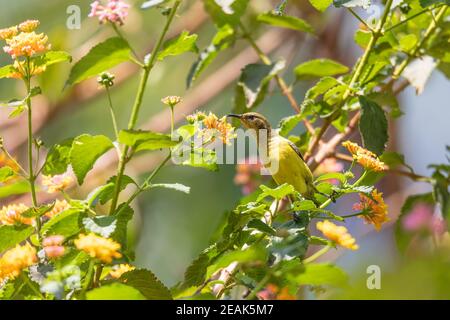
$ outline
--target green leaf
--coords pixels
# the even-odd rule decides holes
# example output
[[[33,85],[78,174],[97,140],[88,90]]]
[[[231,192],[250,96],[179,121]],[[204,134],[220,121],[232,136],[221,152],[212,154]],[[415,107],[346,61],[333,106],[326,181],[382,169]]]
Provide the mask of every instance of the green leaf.
[[[316,182],[335,179],[339,180],[343,185],[347,180],[345,174],[338,172],[329,172],[331,173],[326,173],[320,176],[315,179]]]
[[[234,112],[239,113],[247,112],[261,104],[265,97],[270,80],[285,67],[285,61],[279,61],[270,65],[262,64],[249,64],[243,69],[235,90],[235,103]]]
[[[280,200],[288,195],[295,194],[295,190],[293,186],[286,183],[272,189],[264,185],[261,185],[260,188],[263,192],[258,196],[257,201],[258,202],[259,202],[265,198],[270,196],[278,200]]]
[[[114,176],[109,179],[108,178],[107,184],[103,186],[102,190],[97,194],[97,196],[99,200],[102,205],[106,204],[108,201],[112,200],[114,192],[115,187],[115,183],[118,177]],[[136,185],[136,182],[130,177],[126,175],[123,175],[121,179],[120,190],[121,191],[123,191],[128,185],[132,184]]]
[[[309,240],[307,236],[302,233],[290,232],[291,234],[284,238],[279,239],[275,238],[272,243],[269,247],[270,252],[274,253],[278,256],[287,258],[298,257],[303,258],[306,253],[309,244]],[[294,224],[294,230],[299,228],[298,224],[291,221],[287,223]]]
[[[41,233],[46,236],[53,235],[62,235],[67,238],[68,238],[79,233],[82,228],[82,220],[85,215],[85,212],[79,209],[68,209],[53,217],[46,223],[42,226]]]
[[[101,73],[106,71],[119,64],[130,60],[130,56],[131,50],[129,44],[123,39],[119,37],[112,37],[92,48],[89,53],[79,60],[73,67],[70,73],[67,83],[68,85],[72,85],[100,74]]]
[[[138,290],[130,286],[124,284],[118,283],[111,283],[113,284],[103,285],[102,287],[86,292],[86,300],[145,300],[145,296]]]
[[[267,259],[267,252],[264,247],[260,246],[251,246],[246,249],[240,250],[230,251],[226,253],[219,257],[215,263],[208,268],[208,275],[212,274],[217,270],[221,268],[226,267],[233,262],[237,262],[241,264],[252,262],[260,261],[265,262]]]
[[[137,130],[120,130],[118,141],[121,143],[134,148],[136,152],[146,150],[157,150],[163,148],[169,148],[177,145],[181,141],[177,140],[172,140],[172,137],[170,135],[153,132],[149,131]]]
[[[206,67],[212,63],[219,53],[229,47],[235,40],[235,33],[233,28],[228,25],[223,25],[217,32],[209,46],[201,52],[198,59],[192,66],[187,79],[187,88],[191,87],[192,84],[206,68]]]
[[[9,196],[23,194],[28,193],[30,190],[30,186],[28,181],[26,180],[19,180],[19,181],[11,183],[4,185],[0,185],[0,198],[4,198]]]
[[[275,229],[274,229],[262,221],[258,219],[252,219],[247,225],[248,228],[252,228],[260,231],[269,235],[275,235],[276,233]]]
[[[339,84],[339,81],[332,77],[325,77],[320,79],[317,83],[306,92],[305,97],[307,99],[315,99],[321,95],[325,94],[328,91]]]
[[[318,78],[328,76],[332,76],[345,73],[349,71],[348,67],[329,59],[314,59],[301,64],[295,67],[294,72],[298,80],[309,80],[314,78]]]
[[[385,114],[381,107],[376,103],[364,97],[360,97],[359,100],[362,111],[359,123],[359,128],[362,138],[364,147],[379,155],[383,153],[386,144],[388,140],[388,126]]]
[[[450,5],[450,0],[419,0],[420,4],[423,8],[436,4],[441,4]]]
[[[123,249],[126,249],[127,247],[128,222],[133,218],[134,212],[132,208],[128,204],[124,203],[119,206],[114,215],[116,219],[116,228],[111,237],[115,240],[121,244]]]
[[[236,0],[231,2],[227,0],[203,0],[205,9],[209,14],[216,25],[221,26],[228,24],[232,26],[235,26],[239,24],[241,16],[244,14],[249,1],[250,0]]]
[[[336,266],[331,264],[324,263],[322,264],[306,264],[304,272],[296,276],[294,280],[297,285],[329,285],[337,287],[346,287],[348,284],[348,276],[343,270]]]
[[[189,31],[183,31],[177,38],[167,41],[163,46],[162,50],[158,53],[157,58],[160,61],[169,56],[176,56],[182,54],[186,52],[198,52],[198,49],[196,45],[196,41],[198,36],[195,34],[189,35]]]
[[[360,7],[367,9],[371,4],[371,0],[334,0],[333,2],[334,6],[338,8],[343,7],[349,8]]]
[[[0,254],[9,249],[15,246],[21,242],[25,240],[34,232],[34,228],[32,226],[24,225],[18,225],[20,226],[12,225],[0,225]]]
[[[309,0],[309,1],[313,7],[319,11],[323,12],[324,11],[332,4],[333,0]]]
[[[7,181],[7,180],[15,175],[15,174],[14,170],[10,167],[9,166],[5,166],[0,168],[0,183]]]
[[[79,185],[83,184],[84,179],[87,174],[93,167],[97,159],[113,147],[111,140],[105,136],[101,135],[93,136],[87,134],[83,134],[74,139],[71,151],[70,152],[70,162],[72,166],[74,172],[77,178]]]
[[[298,124],[302,119],[302,116],[299,114],[294,114],[296,115],[286,117],[280,120],[279,127],[280,129],[279,134],[282,136],[287,136]]]
[[[413,49],[416,44],[418,40],[416,35],[412,34],[408,34],[404,36],[399,40],[399,49],[403,51],[408,53],[409,51]]]
[[[400,211],[400,214],[395,224],[395,235],[396,241],[398,248],[401,252],[405,252],[414,236],[416,233],[405,230],[403,226],[403,222],[405,217],[413,210],[415,206],[421,203],[427,205],[428,205],[432,208],[435,204],[432,193],[424,193],[426,194],[421,194],[409,196],[404,203]]]
[[[17,72],[16,68],[12,65],[7,65],[0,68],[0,79],[5,78],[10,78],[13,74],[17,73]]]
[[[143,269],[137,269],[132,271],[127,272],[121,276],[120,281],[124,281],[127,285],[136,289],[145,296],[146,299],[151,300],[172,300],[172,296],[169,290],[151,271]]]
[[[43,173],[46,175],[56,175],[61,174],[67,171],[67,168],[70,163],[70,153],[72,146],[73,142],[72,138],[65,140],[58,144],[53,145],[50,149],[47,155],[43,169]]]
[[[210,171],[218,171],[217,158],[216,154],[213,150],[202,148],[192,150],[187,156],[187,159],[184,159],[181,163],[182,165],[200,168],[203,168]]]
[[[96,234],[100,235],[105,238],[109,238],[112,233],[116,230],[117,224],[117,217],[113,216],[101,216],[97,217],[92,217],[94,218],[86,217],[81,220],[85,229]]]
[[[406,164],[405,160],[404,155],[400,154],[396,152],[385,152],[380,156],[380,160],[390,167],[390,169],[394,169],[400,166],[404,166],[409,169],[410,172],[414,172],[413,168],[407,164]]]
[[[258,15],[257,20],[266,24],[272,25],[273,26],[285,28],[300,31],[311,33],[315,33],[313,27],[308,23],[302,19],[296,17],[283,15],[276,15],[272,13],[265,13]]]
[[[152,184],[151,183],[150,188],[164,188],[171,189],[182,192],[188,194],[190,193],[190,187],[184,185],[179,183],[168,184],[166,183],[163,183],[159,184]]]
[[[294,202],[294,210],[297,211],[305,211],[309,210],[316,209],[316,206],[314,202],[310,200],[301,200],[303,201],[298,201]]]
[[[41,206],[36,208],[34,207],[30,208],[20,215],[26,218],[31,218],[40,217],[42,216],[53,209],[55,204],[56,203],[53,203],[44,205]]]
[[[39,56],[35,57],[31,59],[34,64],[34,67],[47,67],[51,65],[67,61],[71,62],[73,60],[72,59],[71,55],[66,52],[62,51],[49,51]]]

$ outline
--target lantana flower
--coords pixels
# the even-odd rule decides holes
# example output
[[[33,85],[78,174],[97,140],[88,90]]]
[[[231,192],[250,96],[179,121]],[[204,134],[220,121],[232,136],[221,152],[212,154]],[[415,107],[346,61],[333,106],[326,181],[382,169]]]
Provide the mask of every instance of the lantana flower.
[[[69,187],[74,180],[72,176],[67,172],[60,175],[51,176],[43,175],[42,178],[42,185],[47,188],[46,189],[48,193],[55,193],[63,191]]]
[[[45,254],[47,258],[57,258],[63,256],[65,252],[65,247],[62,245],[64,240],[64,236],[60,235],[54,235],[48,237],[43,240],[42,244]]]
[[[219,138],[221,139],[223,143],[229,145],[231,139],[235,138],[236,135],[234,131],[236,129],[226,121],[226,117],[219,118],[214,114],[210,112],[202,121],[202,122],[206,129],[202,131],[203,135],[207,136],[207,139],[211,138],[213,141],[215,136],[216,132],[219,134]]]
[[[83,234],[79,234],[79,238],[74,241],[75,245],[78,249],[87,253],[93,258],[97,258],[104,263],[111,263],[114,258],[120,258],[123,256],[117,251],[121,248],[120,244],[109,238],[104,238],[93,233],[87,235]]]
[[[374,189],[371,194],[373,200],[366,195],[361,193],[360,196],[360,202],[353,205],[353,210],[357,210],[362,211],[363,215],[358,216],[364,219],[368,223],[373,225],[378,232],[381,228],[381,225],[386,222],[389,221],[387,207],[382,196],[382,193]]]
[[[366,169],[378,172],[386,170],[386,164],[379,160],[376,154],[366,149],[361,147],[357,144],[350,141],[346,141],[341,144],[352,154],[354,159],[362,166]]]
[[[26,205],[22,204],[14,204],[6,206],[5,207],[4,205],[0,211],[0,223],[6,225],[23,224],[32,225],[34,220],[33,218],[27,218],[22,216],[23,213],[29,209]]]
[[[112,267],[112,269],[109,274],[112,278],[117,279],[118,279],[125,273],[130,271],[135,270],[135,267],[129,264],[120,264]]]
[[[2,49],[14,59],[22,57],[31,57],[38,54],[48,51],[52,47],[48,43],[48,38],[44,33],[38,34],[34,32],[21,32],[15,36],[6,40],[7,45]]]
[[[0,281],[1,281],[7,278],[12,279],[16,278],[22,270],[34,264],[38,261],[35,248],[28,243],[24,245],[18,245],[14,248],[6,251],[0,259]]]
[[[161,102],[168,106],[173,107],[181,102],[182,102],[182,98],[178,96],[168,96],[162,99],[161,98]]]
[[[335,224],[328,220],[323,220],[325,221],[320,221],[316,223],[316,228],[323,233],[325,237],[332,241],[336,244],[348,249],[352,250],[356,250],[360,247],[356,243],[356,241],[348,231],[346,227],[342,226],[335,225]]]
[[[88,17],[97,17],[101,23],[111,22],[112,23],[118,23],[119,25],[123,25],[125,19],[128,15],[128,9],[131,7],[127,3],[121,0],[108,0],[106,4],[107,5],[103,5],[101,1],[94,1],[91,5],[91,11]]]

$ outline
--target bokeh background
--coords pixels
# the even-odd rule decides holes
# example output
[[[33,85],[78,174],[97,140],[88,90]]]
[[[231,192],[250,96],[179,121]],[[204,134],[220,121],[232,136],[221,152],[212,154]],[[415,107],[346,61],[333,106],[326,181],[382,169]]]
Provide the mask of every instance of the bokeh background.
[[[200,251],[207,247],[211,236],[226,210],[231,210],[242,195],[241,188],[233,182],[236,171],[234,165],[222,165],[219,172],[210,172],[200,169],[170,166],[163,169],[157,180],[161,182],[179,182],[191,187],[191,194],[187,195],[167,190],[153,190],[142,195],[133,205],[137,213],[130,229],[135,247],[137,265],[152,269],[161,280],[170,286],[181,280],[186,267]],[[406,262],[399,256],[394,239],[392,224],[378,233],[358,220],[348,226],[360,245],[360,250],[353,252],[332,252],[322,260],[333,260],[349,273],[356,289],[348,291],[337,297],[424,298],[448,295],[447,287],[436,287],[433,276],[446,274],[429,260],[417,260]],[[181,95],[185,102],[176,115],[180,121],[195,110],[210,110],[221,116],[232,110],[234,89],[240,69],[247,64],[257,61],[255,53],[239,40],[233,48],[221,54],[191,89],[187,90],[185,78],[196,56],[190,53],[168,59],[156,66],[150,78],[140,116],[140,127],[166,132],[169,128],[169,115],[160,101],[165,95]],[[389,149],[404,153],[407,162],[420,174],[430,174],[427,164],[446,162],[444,147],[450,143],[450,108],[450,82],[436,70],[426,86],[424,93],[419,96],[409,87],[398,98],[405,115],[391,123]],[[83,133],[113,135],[107,108],[107,98],[94,81],[89,81],[73,88],[64,88],[70,67],[69,63],[51,67],[38,81],[45,94],[35,98],[35,132],[48,145]],[[319,30],[316,37],[258,26],[253,27],[262,47],[274,58],[286,58],[290,67],[285,70],[284,77],[289,82],[293,82],[292,67],[310,58],[329,57],[351,67],[362,51],[353,42],[353,35],[359,23],[344,10],[329,9],[323,14],[319,14],[304,0],[294,2],[294,13],[310,21]],[[0,0],[0,28],[17,24],[27,19],[41,20],[40,30],[47,33],[54,48],[69,51],[77,62],[95,43],[115,34],[108,28],[100,28],[96,20],[87,18],[90,1],[60,0],[37,1],[33,0]],[[123,30],[130,42],[141,54],[148,53],[160,30],[164,17],[156,10],[140,11],[139,7],[143,1],[129,1],[133,6]],[[131,64],[124,64],[112,70],[118,77],[112,94],[120,126],[126,125],[138,82],[138,70]],[[172,29],[172,35],[185,29],[199,34],[199,49],[206,47],[214,34],[215,29],[203,10],[201,1],[186,1]],[[410,194],[429,191],[429,185],[415,182],[389,174],[379,184],[386,197],[393,223],[405,198]],[[4,137],[6,146],[21,160],[25,159],[23,151],[26,138],[24,117],[8,119],[8,110],[0,109],[0,136]],[[115,165],[110,154],[97,164],[95,172],[89,175],[85,186],[75,188],[70,192],[76,197],[85,197],[92,188],[114,174]],[[289,103],[274,89],[260,109],[275,126],[280,119],[292,113]],[[144,155],[133,162],[128,170],[129,175],[142,178],[153,168],[162,155],[156,152]],[[380,266],[383,273],[383,290],[375,292],[359,289],[367,276],[366,267],[373,264]],[[0,80],[0,102],[23,95],[22,84],[16,80]],[[81,8],[81,29],[69,30],[66,25],[68,8],[71,4]],[[251,10],[255,13],[272,9],[277,1],[258,0],[251,2]],[[295,95],[300,102],[310,83],[301,83],[294,86]],[[344,214],[351,210],[351,199],[339,203],[336,212]],[[10,201],[28,202],[27,197],[11,196],[0,200],[2,206]],[[0,66],[9,63],[6,54],[0,54]],[[10,192],[0,187],[0,193]],[[361,11],[363,18],[369,15]]]

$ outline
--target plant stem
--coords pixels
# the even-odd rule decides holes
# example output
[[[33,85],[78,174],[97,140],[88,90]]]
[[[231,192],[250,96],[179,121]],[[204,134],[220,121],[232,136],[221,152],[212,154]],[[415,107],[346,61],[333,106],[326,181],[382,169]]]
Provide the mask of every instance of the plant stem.
[[[174,126],[174,106],[170,106],[171,116],[171,135],[173,138]]]
[[[31,283],[29,278],[22,272],[21,275],[21,277],[26,285],[38,296],[42,299],[44,299],[43,295],[42,294],[39,290],[37,290],[35,286]]]
[[[350,13],[365,26],[368,30],[373,31],[373,30],[364,19],[363,19],[351,8],[347,8]]]
[[[359,212],[347,215],[339,216],[345,219],[347,218],[363,215],[365,215],[365,212],[361,211],[362,212]]]
[[[283,95],[285,95],[289,102],[292,108],[299,114],[301,114],[301,111],[291,91],[288,86],[285,82],[283,78],[277,74],[274,77]],[[255,51],[261,60],[264,64],[268,65],[272,64],[270,59],[260,48],[242,23],[240,21],[239,26],[244,33],[244,37]],[[304,122],[305,127],[310,133],[314,134],[314,129],[307,119],[303,119],[303,124]]]
[[[28,179],[30,186],[32,202],[33,207],[37,207],[38,205],[36,193],[36,188],[35,184],[36,176],[34,175],[33,160],[33,135],[32,116],[31,93],[31,77],[30,62],[30,58],[27,58],[27,73],[24,80],[27,92],[26,105],[27,105],[28,139],[28,146],[27,150],[28,156],[28,165],[29,163],[28,172]],[[40,217],[36,217],[36,230],[38,239],[40,242],[40,234],[41,224]]]
[[[117,141],[119,137],[119,132],[116,118],[111,97],[110,91],[108,86],[105,86],[106,91],[107,93],[109,105],[109,108],[113,125],[113,127],[115,134]]]
[[[95,262],[92,258],[89,263],[89,264],[83,287],[81,293],[81,297],[85,298],[84,297],[86,292],[89,288],[91,284],[93,281],[94,272]]]
[[[139,111],[143,101],[143,97],[150,73],[156,62],[157,54],[161,47],[165,37],[174,18],[177,10],[181,3],[181,0],[176,0],[171,10],[161,34],[151,53],[150,58],[144,65],[140,83],[128,125],[128,129],[134,129],[138,118]],[[120,190],[121,180],[125,170],[125,166],[127,162],[127,156],[130,148],[126,145],[119,161],[118,170],[112,201],[110,209],[110,214],[113,214],[116,209]]]
[[[329,251],[332,247],[329,245],[328,245],[324,247],[323,248],[312,255],[304,260],[303,261],[304,264],[310,263],[314,261],[321,256]]]
[[[431,12],[430,8],[426,8],[411,16],[405,19],[390,27],[385,30],[385,33],[391,31],[396,28],[417,17],[420,16],[425,13],[430,12]],[[439,8],[441,6],[437,6],[433,9]]]
[[[271,275],[271,272],[268,272],[264,277],[255,287],[251,292],[246,298],[246,300],[251,300],[255,299],[258,293],[267,283],[270,279]]]
[[[114,30],[118,36],[126,42],[127,42],[130,47],[131,50],[136,60],[133,59],[133,61],[137,63],[138,65],[143,66],[143,64],[139,61],[139,57],[137,53],[131,46],[122,34],[115,23],[111,22],[111,24]]]

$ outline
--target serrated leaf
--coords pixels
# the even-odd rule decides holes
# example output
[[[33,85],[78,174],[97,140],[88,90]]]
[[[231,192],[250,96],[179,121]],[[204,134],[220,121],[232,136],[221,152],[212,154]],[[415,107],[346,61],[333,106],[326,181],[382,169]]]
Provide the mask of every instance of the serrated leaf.
[[[336,266],[331,264],[324,263],[322,264],[306,264],[304,272],[296,276],[294,281],[295,281],[297,285],[329,285],[337,287],[343,287],[347,286],[348,282],[348,276],[343,270]]]
[[[441,4],[450,5],[450,0],[419,0],[420,4],[423,8],[436,4]]]
[[[184,275],[184,279],[183,286],[185,288],[193,286],[199,286],[205,281],[207,268],[210,263],[210,259],[207,253],[201,253],[189,266],[186,270]]]
[[[72,59],[71,55],[66,52],[62,51],[49,51],[39,56],[32,58],[31,60],[34,65],[34,67],[47,67],[51,65],[67,61],[71,62],[73,60]]]
[[[99,200],[102,205],[107,203],[107,202],[113,198],[116,180],[117,180],[116,176],[114,176],[107,180],[107,185],[103,186],[102,191],[101,189],[97,196]],[[123,191],[127,186],[131,184],[135,184],[136,186],[136,182],[130,177],[126,175],[123,175],[121,179],[120,187],[120,191]]]
[[[308,23],[302,19],[296,17],[284,15],[278,15],[271,13],[264,13],[257,16],[257,21],[274,26],[279,27],[300,31],[310,33],[314,33],[313,27]]]
[[[257,201],[258,202],[259,202],[265,198],[270,196],[278,200],[280,200],[288,195],[294,194],[296,192],[294,187],[293,186],[286,183],[274,188],[270,188],[264,185],[261,185],[260,188],[263,192],[258,196]]]
[[[187,79],[187,88],[191,87],[192,84],[200,75],[212,61],[216,58],[219,53],[229,47],[235,40],[235,36],[234,29],[228,25],[224,25],[218,30],[211,43],[208,47],[201,52],[198,59],[192,66]]]
[[[298,124],[302,119],[302,117],[299,113],[295,115],[286,117],[281,120],[279,126],[280,129],[279,134],[282,136],[287,136]]]
[[[216,25],[221,26],[228,24],[232,26],[235,26],[239,24],[241,16],[245,13],[249,0],[239,0],[235,1],[225,0],[203,0],[205,9],[209,14]]]
[[[67,168],[70,163],[70,153],[72,146],[73,142],[72,138],[65,140],[58,144],[54,144],[50,149],[47,155],[43,169],[43,173],[46,175],[56,175],[61,174],[67,171]]]
[[[119,37],[112,37],[92,48],[89,53],[79,60],[73,67],[70,73],[67,83],[68,85],[72,85],[100,74],[101,73],[106,71],[119,64],[130,60],[130,56],[131,50],[129,44],[123,39]]]
[[[123,249],[126,249],[127,247],[128,222],[133,218],[134,212],[130,206],[124,203],[119,206],[113,216],[116,218],[116,228],[111,237],[112,238],[121,244]]]
[[[333,2],[334,6],[338,8],[343,7],[349,8],[360,7],[367,9],[371,4],[371,0],[334,0]]]
[[[87,292],[86,297],[87,300],[145,300],[145,296],[138,290],[130,286],[120,283],[112,283]]]
[[[339,81],[332,77],[325,77],[320,79],[317,83],[306,92],[305,97],[307,99],[315,99],[321,95],[325,94],[328,91],[339,84]]]
[[[340,181],[341,183],[345,183],[347,180],[345,174],[338,172],[328,172],[330,173],[326,173],[320,176],[315,179],[316,182],[328,180],[336,179]]]
[[[381,107],[376,103],[361,96],[359,100],[362,109],[361,116],[359,123],[359,128],[362,138],[364,147],[379,155],[383,153],[386,144],[388,140],[388,126],[385,114]]]
[[[5,166],[0,168],[0,182],[2,183],[6,181],[12,177],[15,176],[15,172],[14,171],[11,167],[7,166]]]
[[[24,225],[0,225],[0,254],[9,249],[15,246],[21,242],[25,240],[34,232],[34,228],[32,226]]]
[[[198,148],[190,152],[187,159],[183,160],[181,164],[185,166],[197,167],[198,168],[203,168],[210,171],[218,171],[219,168],[217,164],[217,158],[216,154],[213,150],[202,148]]]
[[[189,31],[183,31],[177,38],[167,41],[163,46],[163,47],[159,53],[158,52],[157,59],[160,61],[169,56],[176,56],[182,54],[186,52],[198,52],[198,49],[196,45],[196,41],[198,36],[195,34],[189,35]]]
[[[275,229],[274,229],[262,221],[258,219],[252,219],[247,225],[248,228],[252,228],[260,231],[267,234],[271,235],[275,235],[276,233]]]
[[[243,69],[235,90],[235,103],[234,112],[239,113],[248,112],[261,104],[265,97],[270,80],[285,67],[285,61],[279,61],[270,65],[262,64],[249,64]]]
[[[303,63],[295,67],[294,72],[298,80],[309,80],[314,78],[318,78],[328,76],[332,76],[345,73],[349,71],[348,67],[329,59],[315,59]]]
[[[85,212],[78,209],[68,209],[53,217],[47,222],[42,226],[41,233],[47,236],[52,235],[61,235],[68,238],[79,233],[82,228],[82,220],[85,215]]]
[[[166,183],[162,183],[158,184],[152,184],[151,183],[150,188],[162,188],[171,189],[182,192],[188,194],[190,193],[190,187],[184,185],[179,183],[168,184]]]
[[[309,1],[313,7],[319,11],[323,12],[324,11],[333,3],[333,0],[309,0]]]
[[[172,296],[169,290],[151,271],[143,269],[137,269],[126,273],[121,276],[120,281],[122,281],[128,285],[140,291],[144,295],[146,299],[153,300],[172,300]]]
[[[112,233],[116,230],[117,224],[117,218],[114,216],[102,216],[98,217],[92,217],[94,218],[86,217],[81,220],[85,229],[96,234],[100,235],[105,238],[109,238]]]
[[[111,140],[107,137],[102,135],[92,136],[87,134],[83,134],[74,139],[71,151],[70,152],[70,163],[77,178],[79,185],[83,183],[84,179],[87,174],[93,167],[96,161],[105,153],[113,147]]]
[[[121,143],[134,148],[136,152],[146,150],[157,150],[163,148],[169,148],[177,145],[181,141],[177,140],[172,140],[172,137],[170,135],[153,132],[149,131],[137,130],[120,130],[118,141]]]
[[[311,200],[301,200],[303,201],[298,201],[294,202],[293,206],[295,211],[306,211],[314,209],[316,209],[316,207],[315,203]]]

